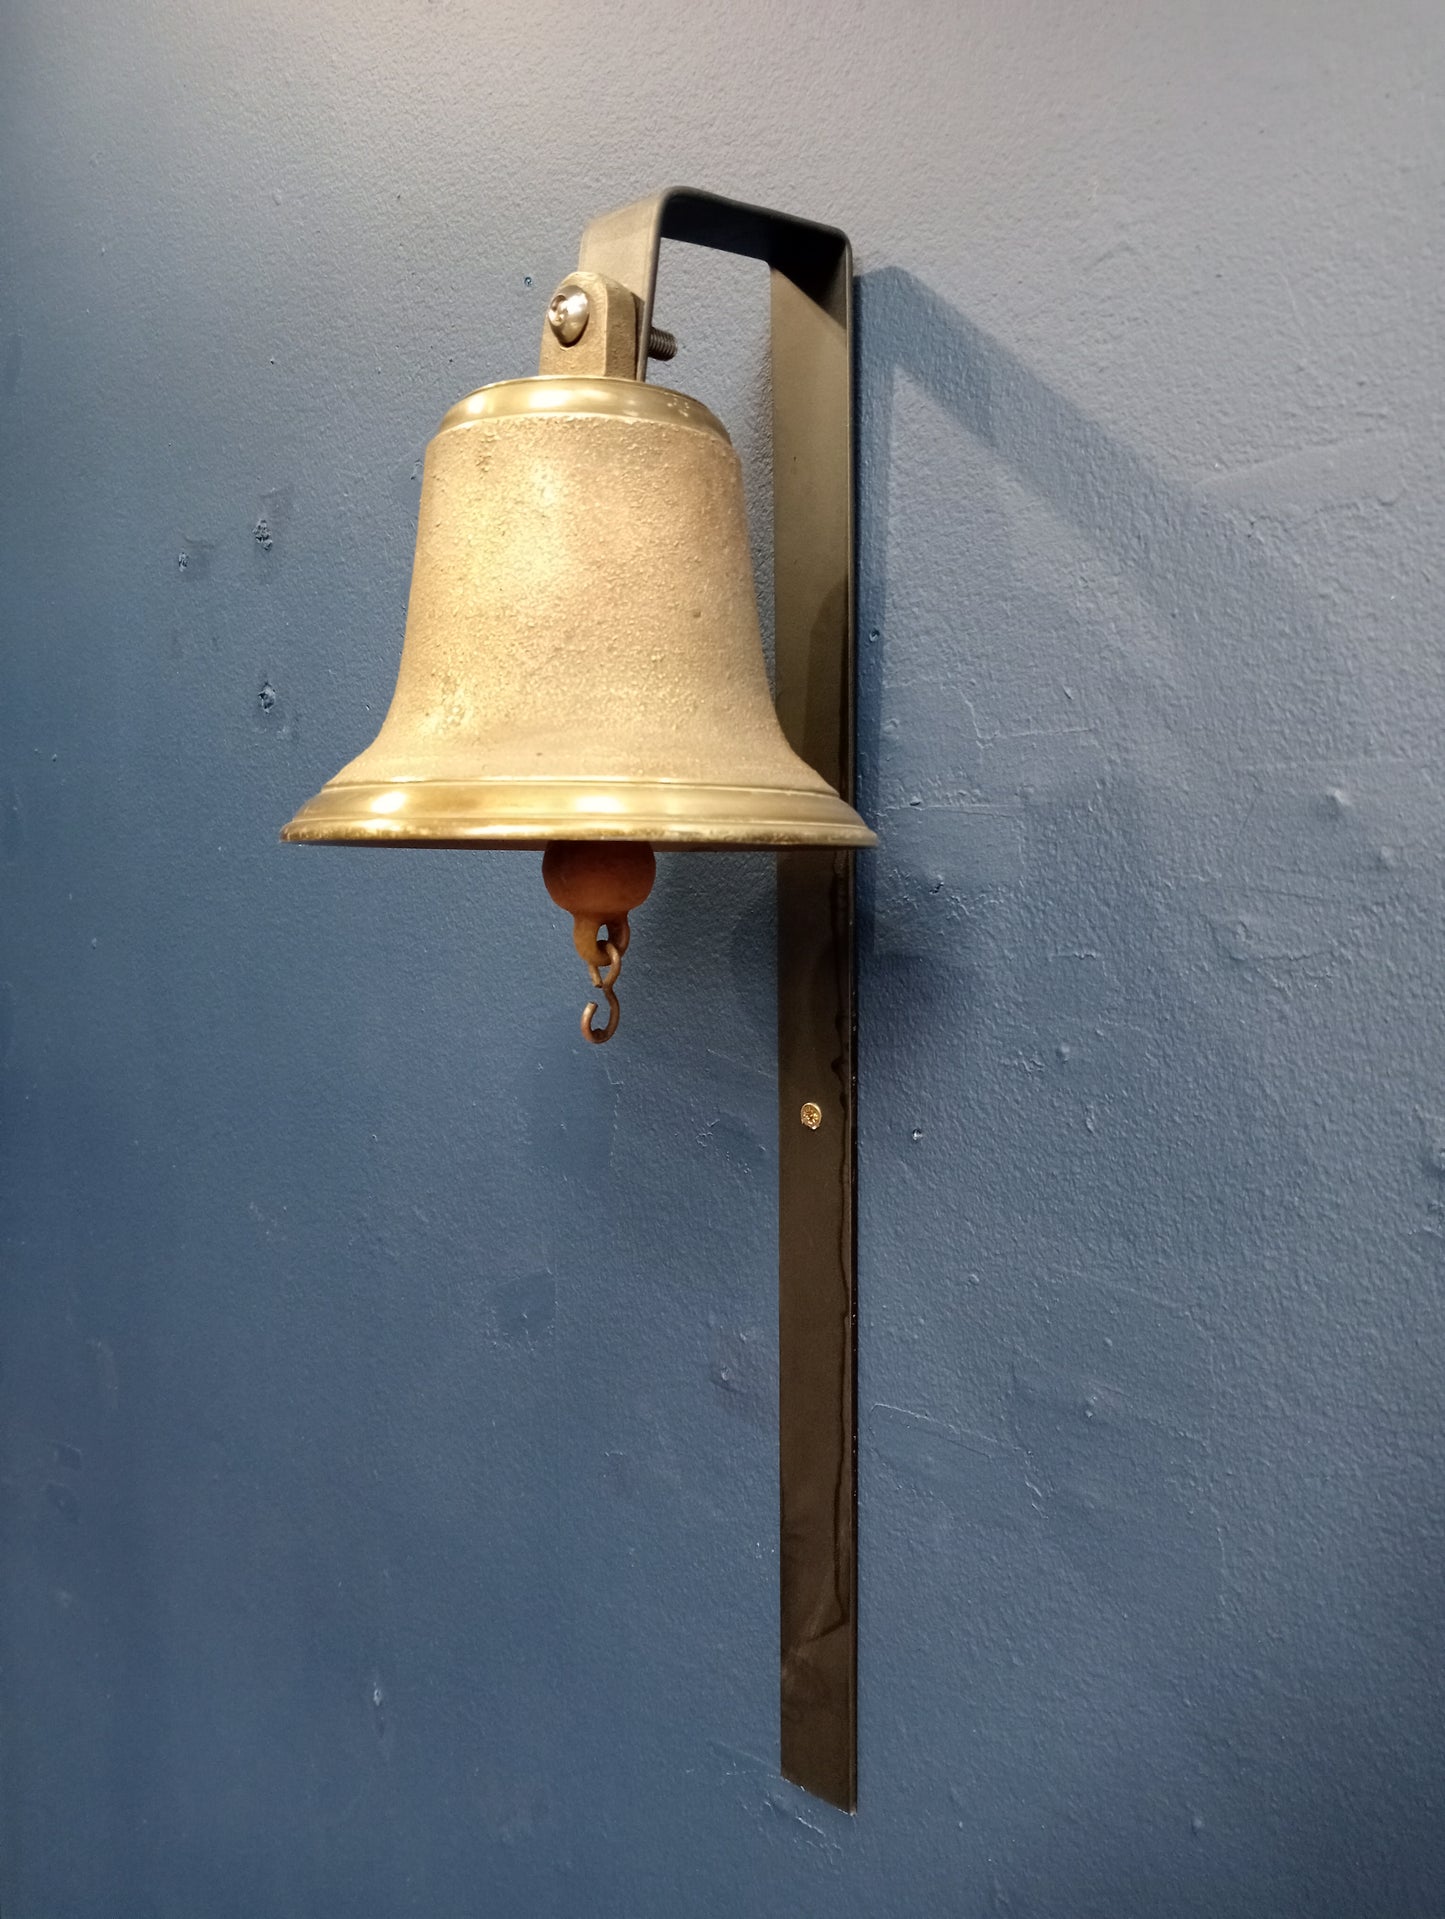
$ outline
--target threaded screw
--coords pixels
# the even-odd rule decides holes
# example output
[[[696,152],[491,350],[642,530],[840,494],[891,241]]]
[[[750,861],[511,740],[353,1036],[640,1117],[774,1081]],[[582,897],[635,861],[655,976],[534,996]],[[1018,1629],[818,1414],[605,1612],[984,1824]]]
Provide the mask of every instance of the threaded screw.
[[[678,350],[678,341],[671,332],[656,326],[650,326],[648,340],[648,357],[663,362],[672,361]]]

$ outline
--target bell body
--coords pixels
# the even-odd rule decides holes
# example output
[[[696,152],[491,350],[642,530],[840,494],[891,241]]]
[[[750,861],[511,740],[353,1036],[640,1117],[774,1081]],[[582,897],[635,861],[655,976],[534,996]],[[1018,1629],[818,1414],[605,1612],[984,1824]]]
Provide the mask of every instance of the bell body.
[[[876,839],[855,812],[786,745],[770,696],[758,625],[739,461],[724,428],[700,402],[635,380],[557,376],[503,382],[474,393],[450,410],[427,450],[404,646],[394,697],[377,739],[323,788],[282,831],[288,841],[537,846],[554,840],[641,840],[664,846],[872,846]]]

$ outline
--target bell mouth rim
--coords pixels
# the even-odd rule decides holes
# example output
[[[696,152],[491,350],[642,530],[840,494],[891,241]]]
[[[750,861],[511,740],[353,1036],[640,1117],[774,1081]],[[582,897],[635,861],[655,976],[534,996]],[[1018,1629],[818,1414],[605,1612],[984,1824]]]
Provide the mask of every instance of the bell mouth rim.
[[[831,789],[715,785],[674,781],[501,778],[460,781],[331,782],[303,806],[280,833],[285,843],[537,848],[556,840],[641,841],[659,847],[725,849],[806,847],[862,849],[877,845],[877,837],[856,812]]]
[[[491,383],[469,393],[447,410],[437,430],[438,434],[486,421],[523,418],[589,417],[680,426],[711,435],[731,447],[731,438],[722,422],[703,403],[679,391],[629,378],[557,374],[528,376]]]

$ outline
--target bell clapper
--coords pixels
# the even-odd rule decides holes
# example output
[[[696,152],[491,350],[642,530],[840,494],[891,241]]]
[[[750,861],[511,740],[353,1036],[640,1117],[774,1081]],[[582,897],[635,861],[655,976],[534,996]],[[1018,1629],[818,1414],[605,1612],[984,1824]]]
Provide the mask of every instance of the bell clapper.
[[[651,847],[645,843],[617,841],[558,841],[547,844],[542,869],[546,890],[557,905],[574,917],[574,943],[594,985],[605,997],[609,1011],[604,1027],[592,1026],[599,1002],[590,1000],[582,1013],[581,1033],[592,1044],[604,1044],[616,1031],[621,1013],[614,989],[630,939],[629,912],[648,898],[655,878],[656,862]]]

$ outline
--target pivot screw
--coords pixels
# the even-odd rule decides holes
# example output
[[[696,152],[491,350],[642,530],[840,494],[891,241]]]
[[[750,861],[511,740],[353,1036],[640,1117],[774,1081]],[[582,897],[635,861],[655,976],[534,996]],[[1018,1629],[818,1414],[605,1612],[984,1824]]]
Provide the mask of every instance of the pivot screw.
[[[821,1127],[823,1116],[821,1107],[815,1101],[808,1101],[803,1104],[800,1111],[800,1121],[807,1129],[815,1131]]]
[[[581,338],[587,327],[590,316],[590,302],[587,294],[581,287],[565,284],[553,295],[546,314],[553,333],[563,346],[571,346]]]

